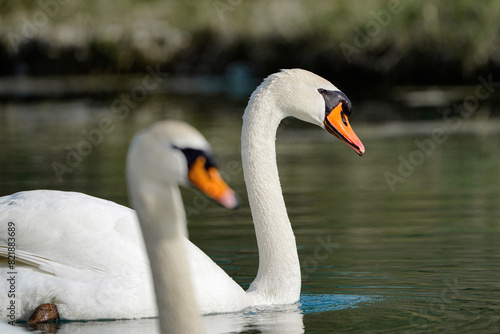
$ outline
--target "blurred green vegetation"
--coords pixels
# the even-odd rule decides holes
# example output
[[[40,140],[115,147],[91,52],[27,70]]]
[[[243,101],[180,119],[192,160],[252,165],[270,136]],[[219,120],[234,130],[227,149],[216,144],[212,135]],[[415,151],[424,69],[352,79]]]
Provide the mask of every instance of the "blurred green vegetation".
[[[429,77],[429,70],[438,77],[460,80],[479,70],[491,71],[500,68],[500,0],[473,1],[469,0],[446,1],[442,0],[340,0],[327,2],[299,0],[206,0],[202,1],[160,0],[111,0],[107,1],[43,0],[5,0],[0,2],[0,39],[3,49],[0,53],[0,74],[12,74],[18,61],[28,64],[31,74],[86,72],[132,71],[144,68],[144,64],[159,64],[174,72],[221,72],[229,62],[244,61],[264,67],[264,71],[293,66],[315,69],[320,65],[333,71],[348,67],[381,75],[392,75],[404,81],[405,76]]]

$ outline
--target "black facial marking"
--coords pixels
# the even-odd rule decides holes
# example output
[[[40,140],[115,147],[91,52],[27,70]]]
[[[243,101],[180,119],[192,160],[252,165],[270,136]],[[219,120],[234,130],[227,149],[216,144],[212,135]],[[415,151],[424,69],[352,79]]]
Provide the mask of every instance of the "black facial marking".
[[[349,116],[352,111],[352,103],[343,92],[339,91],[333,91],[319,88],[318,91],[323,97],[325,101],[325,117],[329,115],[332,110],[340,103],[342,103],[342,110],[345,115]],[[344,120],[344,114],[343,117],[344,124],[347,124]]]
[[[189,148],[182,148],[174,146],[173,147],[180,150],[185,156],[187,161],[188,169],[189,170],[192,166],[195,161],[201,156],[205,158],[206,162],[205,163],[205,169],[209,171],[209,168],[217,166],[216,165],[216,164],[212,157],[206,152],[202,150]]]

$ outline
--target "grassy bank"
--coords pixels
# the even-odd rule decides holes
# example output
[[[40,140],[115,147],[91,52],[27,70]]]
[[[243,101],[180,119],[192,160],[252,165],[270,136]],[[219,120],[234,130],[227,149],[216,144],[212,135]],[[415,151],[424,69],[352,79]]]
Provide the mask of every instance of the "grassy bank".
[[[197,74],[223,72],[227,64],[237,61],[247,63],[259,72],[269,72],[281,67],[299,66],[318,71],[355,75],[372,83],[380,80],[399,83],[449,83],[474,80],[477,71],[490,72],[500,68],[500,1],[487,0],[479,4],[475,1],[459,0],[453,2],[426,0],[419,1],[401,0],[342,0],[327,2],[296,0],[267,1],[261,0],[205,0],[200,2],[153,0],[144,1],[124,0],[107,1],[45,0],[35,1],[13,0],[0,2],[0,75],[25,73],[39,75],[50,74],[127,72],[142,71],[146,64],[158,64],[172,72]]]

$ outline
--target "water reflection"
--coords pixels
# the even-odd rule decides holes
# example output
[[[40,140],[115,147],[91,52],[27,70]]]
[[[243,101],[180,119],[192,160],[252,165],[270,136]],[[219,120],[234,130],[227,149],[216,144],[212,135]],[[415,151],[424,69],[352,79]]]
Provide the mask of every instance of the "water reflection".
[[[326,295],[303,294],[298,304],[267,308],[263,307],[248,309],[239,313],[217,314],[204,316],[203,320],[207,334],[217,334],[247,332],[252,332],[268,334],[300,334],[305,332],[303,321],[304,314],[325,312],[352,308],[364,303],[376,302],[376,298],[368,296],[338,295]],[[80,322],[65,322],[39,325],[36,329],[43,331],[62,334],[67,333],[153,333],[159,333],[157,319],[139,319],[135,320],[98,321]]]
[[[208,315],[203,317],[206,334],[222,334],[231,333],[250,332],[274,334],[280,334],[284,333],[297,334],[304,333],[303,316],[297,306],[276,310],[255,310],[239,313],[222,314]],[[60,333],[58,334],[71,333],[105,333],[109,334],[116,333],[159,333],[158,319],[149,319],[122,320],[110,321],[64,322],[38,325],[35,329],[48,333]]]

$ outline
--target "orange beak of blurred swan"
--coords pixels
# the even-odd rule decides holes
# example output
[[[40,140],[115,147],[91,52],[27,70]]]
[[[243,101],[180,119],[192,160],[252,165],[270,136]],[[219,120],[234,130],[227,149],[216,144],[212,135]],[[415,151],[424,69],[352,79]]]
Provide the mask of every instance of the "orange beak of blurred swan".
[[[189,169],[188,176],[189,181],[207,196],[213,199],[228,209],[234,209],[238,207],[239,202],[238,197],[234,191],[228,186],[222,178],[219,172],[215,166],[207,166],[205,157],[199,155]]]

